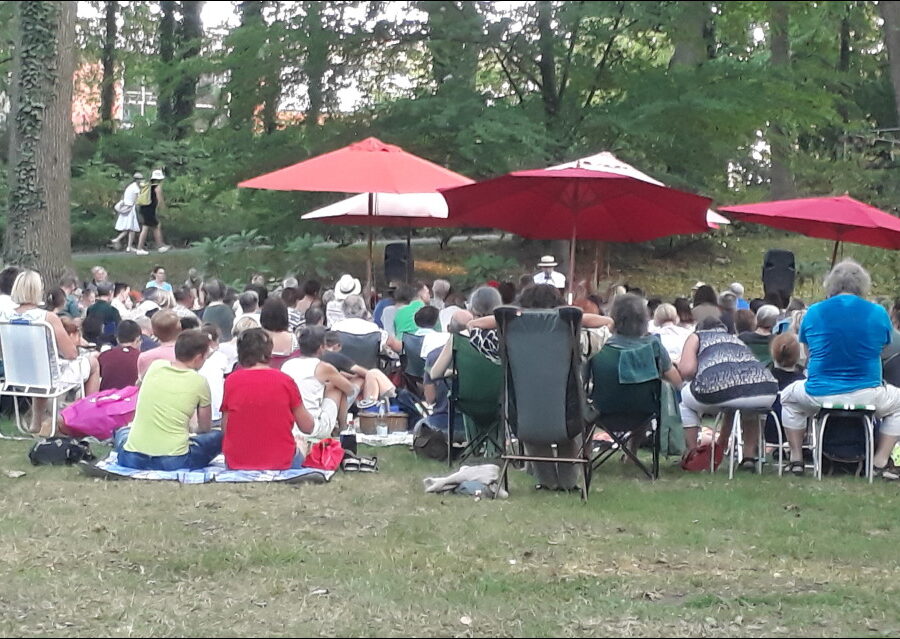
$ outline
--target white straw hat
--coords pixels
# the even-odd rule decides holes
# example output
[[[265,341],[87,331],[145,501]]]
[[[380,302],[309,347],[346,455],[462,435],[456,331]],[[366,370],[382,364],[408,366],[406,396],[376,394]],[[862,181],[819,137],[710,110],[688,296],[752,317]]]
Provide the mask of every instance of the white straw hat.
[[[538,268],[549,268],[556,267],[558,264],[555,259],[552,255],[546,255],[541,258],[538,264]]]
[[[343,274],[334,287],[334,296],[336,301],[342,301],[351,295],[359,295],[361,291],[361,284],[359,280],[348,274]]]
[[[165,179],[165,175],[161,169],[154,169],[151,175],[151,180],[161,180]]]

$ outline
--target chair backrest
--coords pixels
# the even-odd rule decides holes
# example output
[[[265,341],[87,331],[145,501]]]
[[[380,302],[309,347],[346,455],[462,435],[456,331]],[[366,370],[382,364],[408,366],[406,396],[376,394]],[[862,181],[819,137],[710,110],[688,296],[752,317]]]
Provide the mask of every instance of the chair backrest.
[[[658,415],[660,410],[661,381],[657,379],[635,384],[624,384],[619,381],[619,361],[623,350],[612,345],[607,344],[591,358],[588,366],[593,385],[590,397],[595,408],[601,417],[610,415],[623,416],[647,417]]]
[[[748,344],[748,346],[755,357],[765,366],[767,366],[772,363],[772,358],[770,349],[770,345],[767,341],[766,343],[754,343]]]
[[[900,354],[895,354],[883,363],[883,381],[894,386],[900,386]]]
[[[341,352],[352,360],[358,365],[367,369],[373,369],[378,368],[382,333],[377,331],[363,335],[358,335],[340,331],[336,331],[342,346]]]
[[[404,372],[411,377],[423,378],[425,370],[425,362],[421,355],[421,351],[424,339],[424,336],[405,333],[402,336],[403,351],[406,361]]]
[[[454,402],[455,408],[468,416],[480,426],[488,426],[498,421],[503,385],[503,370],[501,366],[488,359],[474,348],[465,336],[454,334],[452,340],[454,374],[452,379],[450,401]]]
[[[381,318],[383,326],[390,336],[396,337],[394,322],[397,310],[397,305],[392,305],[387,307],[383,310]]]
[[[30,322],[25,320],[0,321],[0,348],[3,360],[5,381],[7,386],[23,386],[53,389],[59,377],[59,359],[52,327],[47,322]]]
[[[494,313],[498,325],[505,383],[504,408],[510,429],[524,442],[540,444],[567,441],[584,432],[583,396],[579,335],[582,310],[575,307],[564,307],[556,309],[520,309],[512,307],[499,307]]]

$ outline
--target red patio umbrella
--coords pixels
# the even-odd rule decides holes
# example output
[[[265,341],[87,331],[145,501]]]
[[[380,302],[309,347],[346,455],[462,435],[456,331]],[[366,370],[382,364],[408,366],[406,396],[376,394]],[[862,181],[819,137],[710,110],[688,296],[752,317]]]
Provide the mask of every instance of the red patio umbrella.
[[[405,151],[400,147],[384,143],[373,136],[340,149],[320,155],[290,166],[239,183],[238,187],[288,191],[311,191],[357,193],[369,193],[368,209],[370,216],[375,214],[375,193],[425,193],[472,183],[470,179]],[[373,253],[372,232],[370,227],[369,236],[369,261],[367,267],[367,286],[373,286]]]
[[[532,239],[571,239],[569,266],[569,288],[573,287],[575,244],[577,238],[618,242],[640,242],[676,234],[702,233],[708,230],[706,215],[711,199],[619,174],[580,168],[519,171],[479,183],[441,191],[448,203],[450,221],[459,226],[489,227],[503,229]]]
[[[718,208],[740,220],[794,232],[812,237],[836,241],[831,259],[834,265],[840,241],[891,249],[900,249],[900,219],[890,214],[845,195],[833,197],[804,198],[728,206]]]

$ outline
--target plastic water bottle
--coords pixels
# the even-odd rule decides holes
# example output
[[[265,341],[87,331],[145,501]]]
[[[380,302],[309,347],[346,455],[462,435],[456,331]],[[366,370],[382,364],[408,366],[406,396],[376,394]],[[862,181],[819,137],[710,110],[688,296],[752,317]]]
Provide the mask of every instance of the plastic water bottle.
[[[378,410],[376,424],[376,434],[379,436],[388,436],[388,427],[386,422],[387,408],[385,404],[389,400],[380,400],[378,406]]]

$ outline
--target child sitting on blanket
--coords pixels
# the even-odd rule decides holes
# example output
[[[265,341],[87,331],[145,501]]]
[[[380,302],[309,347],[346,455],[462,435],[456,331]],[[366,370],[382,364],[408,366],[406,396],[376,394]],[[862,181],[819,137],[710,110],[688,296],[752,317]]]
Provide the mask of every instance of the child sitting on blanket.
[[[264,329],[256,328],[242,332],[237,341],[239,368],[225,379],[224,396],[222,403],[222,429],[224,433],[223,451],[227,468],[235,470],[282,470],[301,467],[304,456],[292,432],[295,423],[303,433],[312,434],[315,424],[312,415],[304,408],[298,388],[293,379],[281,371],[269,367],[273,349],[273,339]]]
[[[150,365],[142,381],[132,425],[116,432],[117,461],[119,465],[140,470],[159,470],[163,471],[204,468],[222,451],[222,432],[211,430],[211,402],[208,384],[197,371],[201,368],[210,350],[210,339],[207,333],[195,329],[182,332],[174,343],[175,361],[156,360]],[[189,436],[189,423],[195,411],[197,415],[197,435]]]

